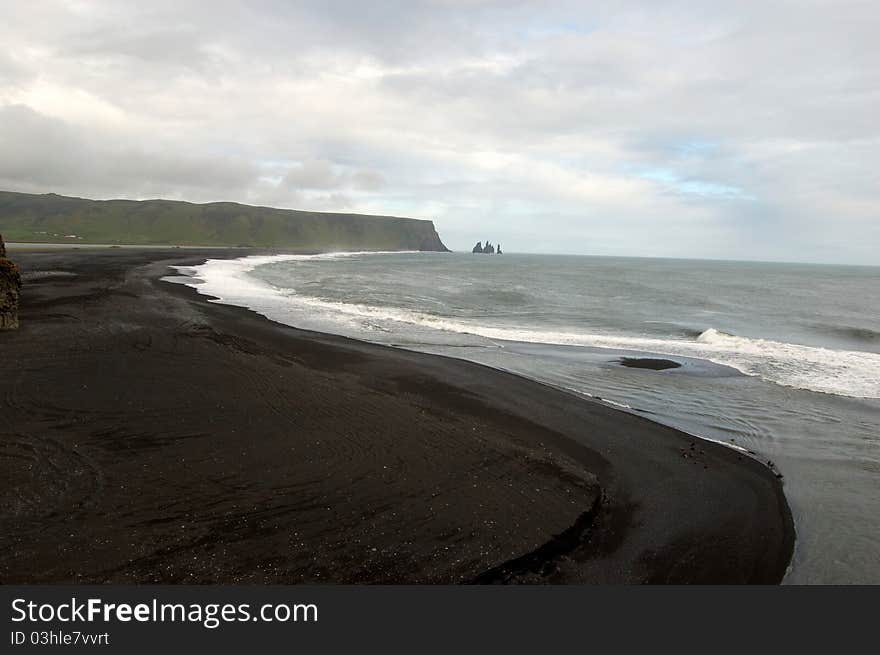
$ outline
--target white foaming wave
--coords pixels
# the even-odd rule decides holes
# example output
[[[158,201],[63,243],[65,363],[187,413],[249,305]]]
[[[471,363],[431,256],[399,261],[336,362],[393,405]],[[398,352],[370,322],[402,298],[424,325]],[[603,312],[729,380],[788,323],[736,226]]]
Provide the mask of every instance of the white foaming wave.
[[[603,397],[596,400],[621,408],[626,409],[633,409],[629,404],[612,400]],[[594,398],[596,396],[590,396]]]
[[[493,340],[594,347],[638,351],[703,359],[734,368],[747,375],[758,377],[783,386],[858,398],[880,398],[880,355],[862,351],[844,351],[726,334],[714,329],[707,329],[694,340],[684,340],[527,329],[518,327],[485,325],[399,308],[340,302],[313,296],[298,295],[288,289],[280,289],[246,274],[258,266],[273,262],[342,257],[374,253],[329,253],[320,255],[291,255],[253,256],[235,260],[210,260],[201,266],[177,268],[192,269],[203,284],[193,285],[200,293],[217,297],[220,302],[248,307],[277,320],[290,321],[289,315],[280,318],[262,301],[270,300],[308,311],[303,316],[313,315],[316,310],[328,321],[349,330],[394,331],[387,324],[403,324],[447,332],[477,336]]]
[[[467,326],[446,322],[444,329],[459,329],[493,339],[642,351],[660,354],[703,359],[734,368],[745,374],[758,377],[783,386],[858,398],[880,398],[880,355],[861,351],[843,351],[770,340],[734,336],[712,329],[706,330],[695,341],[595,334],[541,331],[480,326]]]
[[[302,261],[342,258],[367,255],[396,254],[408,254],[416,251],[343,251],[308,255],[292,254],[264,255],[254,255],[233,259],[210,259],[201,265],[193,266],[189,265],[171,266],[182,275],[192,279],[187,285],[197,289],[201,294],[213,296],[221,303],[249,307],[252,300],[283,294],[282,290],[246,274],[263,265],[287,261]]]
[[[698,347],[707,349],[722,361],[748,374],[756,375],[774,382],[787,386],[840,395],[868,398],[880,398],[880,354],[861,351],[848,351],[781,342],[774,340],[736,336],[710,328],[699,335],[697,339]]]

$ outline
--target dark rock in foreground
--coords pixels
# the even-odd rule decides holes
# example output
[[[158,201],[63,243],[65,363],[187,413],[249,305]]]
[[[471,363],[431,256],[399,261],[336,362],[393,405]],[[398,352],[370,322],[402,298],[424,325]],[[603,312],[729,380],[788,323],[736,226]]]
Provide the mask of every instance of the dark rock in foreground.
[[[21,285],[21,276],[18,268],[13,262],[6,258],[6,250],[1,234],[0,237],[0,330],[17,328],[19,324],[18,319],[18,313]]]

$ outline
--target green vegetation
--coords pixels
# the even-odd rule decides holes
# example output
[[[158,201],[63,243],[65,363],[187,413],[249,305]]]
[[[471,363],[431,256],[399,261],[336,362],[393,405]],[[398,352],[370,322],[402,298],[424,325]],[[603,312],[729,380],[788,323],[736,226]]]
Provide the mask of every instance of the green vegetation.
[[[431,221],[396,217],[314,212],[258,207],[226,202],[202,204],[165,200],[132,201],[128,200],[97,201],[49,194],[39,195],[0,191],[0,230],[10,242],[56,242],[148,245],[242,246],[298,249],[303,250],[446,250]]]

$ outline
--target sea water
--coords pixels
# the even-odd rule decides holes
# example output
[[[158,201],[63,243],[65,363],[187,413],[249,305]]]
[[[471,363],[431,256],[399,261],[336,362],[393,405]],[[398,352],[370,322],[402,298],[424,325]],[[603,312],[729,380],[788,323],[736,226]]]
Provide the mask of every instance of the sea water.
[[[311,256],[281,255],[210,261],[201,266],[181,269],[183,281],[225,303],[246,306],[274,320],[298,327],[480,362],[570,390],[700,436],[754,452],[764,462],[772,461],[782,475],[798,533],[795,554],[786,583],[880,583],[880,268],[794,264],[507,254],[501,256],[439,253],[338,253]],[[620,357],[659,355],[682,364],[679,368],[656,371],[622,367]]]

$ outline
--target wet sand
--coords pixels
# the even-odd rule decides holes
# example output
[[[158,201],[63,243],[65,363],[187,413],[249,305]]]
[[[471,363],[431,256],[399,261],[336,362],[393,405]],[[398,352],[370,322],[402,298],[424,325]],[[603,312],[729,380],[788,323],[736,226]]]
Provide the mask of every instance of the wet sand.
[[[77,250],[10,253],[25,274],[20,331],[0,333],[0,581],[5,583],[130,582],[183,583],[453,583],[580,582],[773,583],[781,580],[792,552],[794,531],[779,479],[762,464],[732,450],[538,383],[468,362],[388,348],[281,326],[244,309],[209,303],[189,288],[160,281],[169,264],[196,264],[209,257],[241,256],[238,250]]]

